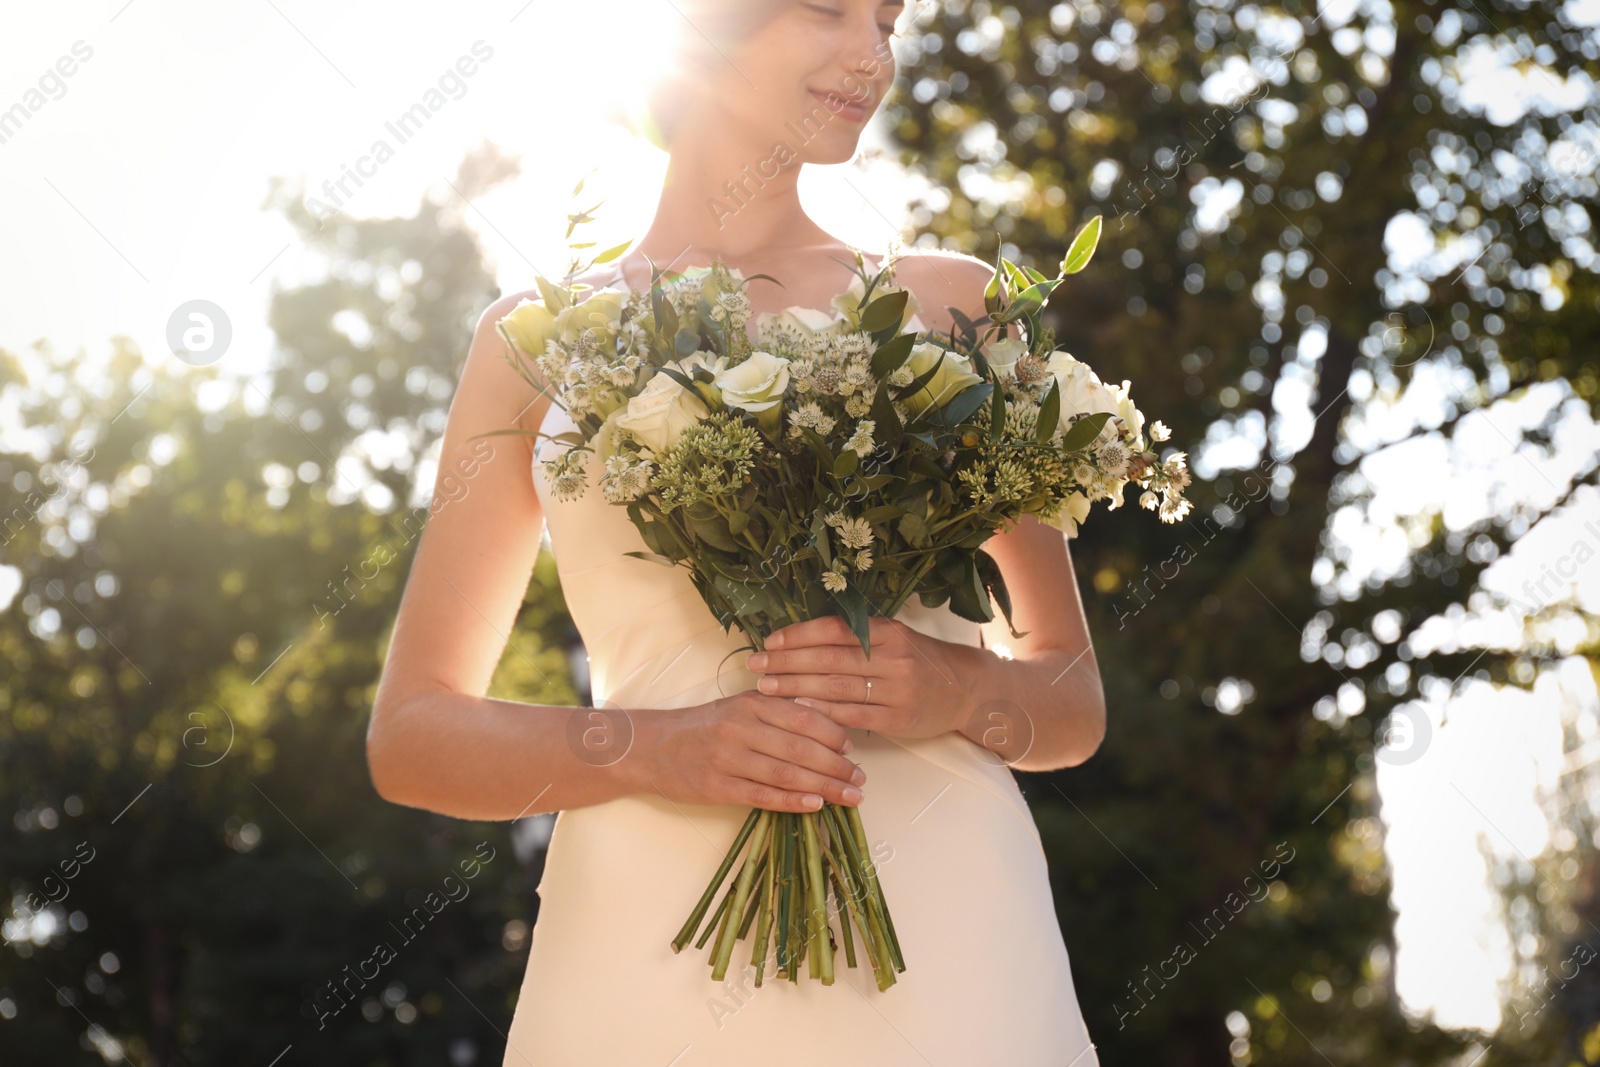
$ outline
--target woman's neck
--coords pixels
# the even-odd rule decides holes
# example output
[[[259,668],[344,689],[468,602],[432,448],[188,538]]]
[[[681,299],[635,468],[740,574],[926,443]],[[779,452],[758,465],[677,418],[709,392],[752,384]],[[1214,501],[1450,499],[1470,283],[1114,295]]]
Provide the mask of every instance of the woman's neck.
[[[666,174],[654,218],[635,248],[663,264],[678,256],[681,266],[707,262],[719,255],[729,261],[746,261],[807,248],[837,245],[837,240],[814,223],[804,210],[797,191],[801,163],[790,150],[775,151],[772,144],[758,149],[755,137],[741,137],[724,126],[705,128],[692,108],[675,133]]]

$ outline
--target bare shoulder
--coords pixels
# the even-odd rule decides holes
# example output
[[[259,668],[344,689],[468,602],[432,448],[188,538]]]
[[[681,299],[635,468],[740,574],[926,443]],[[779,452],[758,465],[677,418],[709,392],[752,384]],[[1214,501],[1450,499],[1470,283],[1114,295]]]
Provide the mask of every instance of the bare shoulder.
[[[968,318],[976,319],[985,313],[984,292],[994,272],[994,266],[968,254],[936,248],[910,248],[897,258],[895,283],[912,291],[922,308],[921,319],[930,330],[945,331],[955,322],[949,308],[959,309]]]

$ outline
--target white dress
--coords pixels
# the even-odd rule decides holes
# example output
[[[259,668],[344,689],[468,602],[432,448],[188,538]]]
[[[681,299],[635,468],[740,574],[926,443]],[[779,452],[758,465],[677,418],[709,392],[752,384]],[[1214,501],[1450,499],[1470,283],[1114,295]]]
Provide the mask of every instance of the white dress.
[[[852,758],[867,774],[861,813],[907,968],[881,993],[859,945],[855,969],[837,952],[834,984],[826,987],[803,966],[797,983],[776,978],[770,948],[761,988],[754,987],[750,940],[739,940],[725,982],[712,982],[709,947],[674,953],[670,945],[747,817],[747,806],[673,803],[654,792],[559,812],[548,847],[528,963],[508,1038],[505,1067],[687,1067],[854,1063],[885,1067],[1096,1067],[1098,1061],[1079,1008],[1038,830],[1009,767],[959,733],[909,740],[851,728]],[[744,666],[743,634],[723,632],[684,571],[624,555],[646,549],[624,508],[607,503],[589,463],[590,486],[576,501],[555,501],[537,459],[533,471],[567,605],[588,652],[594,706],[638,713],[696,705],[755,686]],[[944,609],[926,610],[914,598],[898,618],[922,632],[963,644],[980,645],[978,626]],[[552,435],[573,428],[564,410],[552,407],[543,429]],[[829,899],[830,920],[838,934],[837,906]],[[541,439],[541,460],[555,446]]]

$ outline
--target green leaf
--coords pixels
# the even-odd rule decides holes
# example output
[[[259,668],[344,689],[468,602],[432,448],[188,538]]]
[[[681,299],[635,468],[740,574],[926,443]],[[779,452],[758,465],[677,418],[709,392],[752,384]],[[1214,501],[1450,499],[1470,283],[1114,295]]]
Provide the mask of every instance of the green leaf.
[[[947,404],[941,413],[946,427],[954,428],[971,416],[978,408],[994,391],[995,387],[991,383],[983,382],[968,387]]]
[[[859,465],[859,456],[855,451],[845,450],[834,461],[832,467],[833,474],[837,478],[844,478],[855,472]]]
[[[658,369],[658,373],[665,374],[684,388],[693,391],[694,389],[694,384],[692,379],[681,371],[671,367],[663,366]]]
[[[1046,444],[1058,426],[1061,399],[1058,379],[1052,378],[1051,385],[1040,405],[1036,429],[1036,443]]]
[[[1101,232],[1102,217],[1097,214],[1090,219],[1079,231],[1072,242],[1061,264],[1061,273],[1065,275],[1072,274],[1082,270],[1087,264],[1095,251]]]
[[[978,572],[974,556],[962,553],[959,579],[951,582],[951,609],[957,615],[970,621],[984,623],[992,620],[993,613],[985,586]]]
[[[1007,294],[1002,283],[1002,266],[1004,261],[997,246],[995,271],[985,289],[984,294],[986,311],[991,315],[999,309],[1005,301]]]
[[[878,348],[872,356],[871,365],[872,374],[880,379],[885,379],[908,359],[916,341],[916,335],[911,333],[903,333]]]
[[[676,565],[673,560],[666,556],[651,552],[631,551],[624,553],[625,555],[669,567],[672,567]]]
[[[880,384],[873,398],[870,414],[874,422],[874,436],[879,443],[896,446],[903,438],[903,428],[899,416],[888,395],[888,385]]]
[[[873,299],[861,313],[860,330],[866,333],[874,333],[892,326],[898,326],[902,321],[909,294],[905,289]]]
[[[1041,283],[1031,285],[1019,293],[1014,301],[1002,311],[991,315],[995,323],[1005,323],[1014,321],[1041,308],[1053,287],[1053,283]]]
[[[1071,452],[1084,448],[1097,438],[1106,422],[1113,414],[1108,412],[1098,412],[1079,419],[1065,432],[1061,448],[1063,452]]]
[[[869,603],[854,586],[847,586],[845,590],[831,594],[839,605],[845,618],[861,645],[864,653],[870,658],[870,621],[872,614]]]
[[[566,308],[570,302],[564,292],[559,288],[553,285],[542,276],[535,276],[535,282],[547,310],[553,315]],[[535,357],[542,353],[534,353]]]
[[[599,254],[593,261],[594,264],[600,264],[609,262],[624,252],[630,245],[632,241],[625,241]]]
[[[906,386],[896,392],[894,399],[902,401],[920,392],[934,376],[938,373],[942,366],[942,359],[934,360],[926,372],[916,378]]]
[[[750,520],[750,515],[743,511],[734,511],[726,518],[730,534],[737,538],[748,527]]]

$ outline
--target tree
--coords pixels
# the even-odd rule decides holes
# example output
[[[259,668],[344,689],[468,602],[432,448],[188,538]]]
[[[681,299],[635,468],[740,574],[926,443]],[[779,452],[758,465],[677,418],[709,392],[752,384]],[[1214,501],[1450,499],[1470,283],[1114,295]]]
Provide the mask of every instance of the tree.
[[[1000,251],[1051,274],[1071,233],[1092,214],[1105,215],[1105,234],[1091,267],[1062,286],[1048,311],[1057,341],[1113,381],[1129,378],[1141,409],[1175,428],[1172,443],[1195,455],[1194,516],[1179,529],[1108,514],[1072,544],[1113,714],[1102,754],[1074,771],[1022,776],[1048,846],[1075,976],[1104,1063],[1443,1063],[1468,1041],[1402,1015],[1392,988],[1393,932],[1373,775],[1375,745],[1418,692],[1471,677],[1522,685],[1555,651],[1535,640],[1519,650],[1414,648],[1417,627],[1465,599],[1482,570],[1543,516],[1558,512],[1595,479],[1593,456],[1566,468],[1549,462],[1559,419],[1592,416],[1599,383],[1592,213],[1596,109],[1590,101],[1513,113],[1462,94],[1462,57],[1479,46],[1511,51],[1529,82],[1574,78],[1600,54],[1596,36],[1555,3],[1262,6],[1217,0],[1183,3],[939,5],[900,56],[911,92],[888,116],[904,160],[933,179],[915,221],[941,243],[990,260]],[[1450,399],[1400,434],[1453,436],[1496,403],[1548,388],[1563,402],[1525,436],[1532,464],[1556,486],[1461,529],[1420,513],[1406,566],[1362,581],[1332,527],[1371,501],[1360,461],[1399,443],[1382,419],[1413,385],[1443,382]],[[1402,230],[1419,235],[1426,254],[1407,261],[1384,244]],[[1260,875],[1281,841],[1294,855],[1271,880]],[[1250,875],[1273,886],[1259,902],[1245,888]]]
[[[506,824],[474,823],[398,807],[375,796],[365,767],[365,727],[405,571],[432,508],[449,505],[450,491],[431,501],[424,453],[439,433],[475,318],[497,295],[472,235],[449,202],[424,202],[412,218],[314,220],[283,185],[272,198],[298,227],[312,280],[275,294],[270,315],[279,350],[260,381],[168,361],[150,366],[124,342],[106,367],[59,359],[43,344],[25,358],[6,354],[0,408],[17,416],[0,456],[4,563],[21,571],[22,588],[0,618],[0,805],[15,814],[0,827],[0,876],[10,899],[0,963],[0,1039],[7,1064],[142,1062],[270,1063],[292,1044],[294,1063],[494,1063],[515,1002],[537,899]],[[563,705],[578,700],[566,665],[570,628],[546,556],[495,681],[496,694]],[[473,196],[481,159],[455,183]]]

